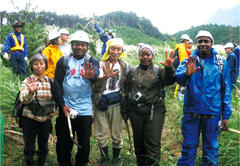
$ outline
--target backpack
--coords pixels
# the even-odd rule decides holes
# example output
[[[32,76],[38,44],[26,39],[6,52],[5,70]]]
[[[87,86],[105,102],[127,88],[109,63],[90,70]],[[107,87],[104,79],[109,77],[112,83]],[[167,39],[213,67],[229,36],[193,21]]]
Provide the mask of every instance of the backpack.
[[[23,115],[22,117],[23,109],[27,104],[23,104],[20,99],[20,91],[19,91],[16,97],[14,105],[12,112],[12,117],[15,117],[17,124],[18,122],[19,128],[22,128],[22,123]],[[52,90],[53,83],[52,79],[48,78],[48,82],[50,83],[51,89]]]
[[[173,58],[177,57],[178,58],[174,61],[173,65],[175,69],[176,70],[179,65],[179,60],[178,49],[176,49],[174,54]]]

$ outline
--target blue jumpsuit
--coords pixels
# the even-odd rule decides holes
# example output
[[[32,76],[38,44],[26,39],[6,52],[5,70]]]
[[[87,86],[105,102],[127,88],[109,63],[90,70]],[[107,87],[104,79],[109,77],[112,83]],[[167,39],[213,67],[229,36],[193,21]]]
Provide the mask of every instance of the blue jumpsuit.
[[[236,56],[234,52],[230,52],[227,56],[227,61],[230,68],[231,82],[231,88],[234,89],[235,89],[237,80],[237,61]]]
[[[239,70],[240,56],[240,51],[239,47],[236,47],[234,50],[235,56],[236,54],[237,62],[237,79],[239,75]]]
[[[202,69],[198,71],[190,76],[186,77],[185,75],[186,71],[186,63],[188,59],[183,60],[176,71],[176,79],[177,83],[183,86],[186,86],[186,91],[184,96],[184,100],[182,126],[183,141],[182,146],[182,154],[178,161],[178,165],[193,166],[195,159],[199,143],[200,131],[202,134],[202,138],[203,142],[202,146],[203,154],[203,165],[218,165],[218,147],[219,147],[217,138],[219,133],[219,121],[222,117],[222,120],[230,118],[232,112],[231,95],[231,83],[230,72],[229,67],[225,58],[222,58],[223,65],[222,74],[220,66],[216,57],[217,53],[213,47],[210,56],[206,58],[202,64]],[[190,56],[197,57],[196,68],[200,66],[200,61],[197,48]]]

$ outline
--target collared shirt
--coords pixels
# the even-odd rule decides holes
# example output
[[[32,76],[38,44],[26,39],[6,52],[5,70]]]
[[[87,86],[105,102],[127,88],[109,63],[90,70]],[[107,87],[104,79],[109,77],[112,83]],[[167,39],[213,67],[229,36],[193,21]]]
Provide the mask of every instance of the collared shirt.
[[[31,76],[25,79],[22,84],[21,86],[20,93],[20,99],[23,104],[28,104],[35,100],[36,100],[36,96],[39,101],[42,100],[52,101],[54,105],[54,103],[51,91],[51,87],[50,83],[47,78],[44,74],[44,78],[42,82],[36,75],[31,75]],[[23,110],[23,116],[27,117],[34,120],[41,122],[44,122],[52,117],[49,116],[39,116],[33,115],[31,110],[26,106],[25,106]],[[36,93],[32,94],[29,93],[29,90],[26,84],[27,83],[28,83],[30,77],[36,79],[35,80],[38,85],[37,96]]]

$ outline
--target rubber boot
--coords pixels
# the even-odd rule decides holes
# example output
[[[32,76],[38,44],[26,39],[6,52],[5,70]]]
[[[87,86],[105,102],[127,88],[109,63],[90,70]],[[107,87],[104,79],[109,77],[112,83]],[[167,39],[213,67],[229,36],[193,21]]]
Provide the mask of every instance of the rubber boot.
[[[120,150],[122,149],[113,148],[113,163],[115,166],[119,166],[120,163],[119,158]]]
[[[109,162],[108,145],[107,147],[101,148],[100,149],[101,154],[102,158],[101,162],[101,166],[107,166]]]

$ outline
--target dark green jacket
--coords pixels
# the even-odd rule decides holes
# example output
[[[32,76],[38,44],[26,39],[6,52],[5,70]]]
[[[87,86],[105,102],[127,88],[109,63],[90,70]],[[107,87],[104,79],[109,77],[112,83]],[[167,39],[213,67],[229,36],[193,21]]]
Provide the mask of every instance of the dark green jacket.
[[[148,104],[149,105],[153,104],[155,105],[160,104],[164,104],[164,87],[170,85],[174,84],[175,80],[175,71],[173,67],[168,67],[162,68],[158,67],[158,71],[156,75],[156,70],[154,73],[154,68],[152,63],[147,69],[145,69],[139,65],[136,70],[132,70],[135,68],[132,68],[129,72],[127,76],[125,88],[125,93],[128,94],[127,107],[131,106],[133,107],[140,103]],[[139,92],[143,95],[141,97],[137,102],[134,98],[134,96]],[[126,107],[125,111],[127,111]]]

